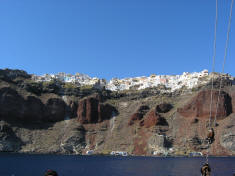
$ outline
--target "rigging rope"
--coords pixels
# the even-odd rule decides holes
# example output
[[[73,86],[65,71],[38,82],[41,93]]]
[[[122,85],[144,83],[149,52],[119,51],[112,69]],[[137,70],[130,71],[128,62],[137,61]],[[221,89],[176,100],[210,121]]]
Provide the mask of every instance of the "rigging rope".
[[[214,40],[213,47],[214,45],[213,50],[213,59],[212,68],[212,72],[213,74],[215,70],[215,64],[216,50],[216,46],[217,32],[218,16],[218,0],[216,0],[216,15],[214,29]],[[213,89],[214,79],[214,75],[212,74],[212,80],[211,89],[210,110],[209,123],[209,127],[211,127],[212,115],[212,110],[213,94]],[[209,147],[210,145],[208,140],[208,146],[206,156],[206,163],[208,163],[209,149],[211,148]],[[207,129],[207,125],[206,123],[206,127]]]
[[[218,16],[218,0],[216,0],[216,16],[214,30],[214,42],[213,46],[214,44],[213,53],[213,61],[212,68],[212,72],[213,74],[215,70],[215,64],[216,48],[216,42],[217,34],[216,36],[217,32]],[[214,77],[212,73],[212,78],[211,92],[210,107],[210,111],[209,122],[209,126],[211,126],[211,122],[212,116],[211,118],[212,110],[213,95],[213,91]]]
[[[232,12],[234,0],[231,1],[230,11],[229,20],[227,32],[226,45],[225,44],[224,60],[222,70],[222,74],[220,74],[220,82],[219,93],[216,106],[216,110],[214,122],[214,126],[216,126],[216,122],[218,107],[219,102],[220,98],[222,83],[222,79],[224,72],[224,68],[226,61],[228,47],[229,37],[230,32],[231,28],[231,26]]]
[[[216,126],[216,122],[218,109],[218,106],[220,98],[221,91],[222,85],[222,79],[224,72],[224,68],[226,60],[228,47],[229,36],[231,28],[232,11],[234,0],[231,1],[231,2],[229,18],[227,33],[226,43],[225,45],[224,60],[222,69],[222,73],[220,75],[219,93],[217,100],[216,107],[216,109],[214,122],[214,126]],[[216,49],[216,34],[217,30],[218,16],[218,0],[216,0],[216,16],[215,25],[214,32],[215,30],[214,37],[214,44],[213,59],[212,72],[214,72],[215,63]],[[211,127],[212,115],[212,111],[213,93],[213,88],[214,78],[212,74],[212,78],[211,95],[210,109],[209,124],[210,129]],[[208,158],[210,146],[210,142],[208,140],[208,146],[206,158],[206,162],[208,163]]]

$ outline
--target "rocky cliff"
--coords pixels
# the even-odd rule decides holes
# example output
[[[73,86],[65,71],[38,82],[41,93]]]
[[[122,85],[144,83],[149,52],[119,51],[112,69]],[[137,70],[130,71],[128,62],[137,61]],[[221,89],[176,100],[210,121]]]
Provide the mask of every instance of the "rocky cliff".
[[[189,89],[184,87],[175,91],[164,91],[165,87],[158,86],[141,90],[133,90],[113,91],[87,86],[77,87],[71,83],[67,83],[57,80],[53,80],[49,82],[37,82],[32,80],[31,76],[24,71],[18,70],[0,70],[0,151],[5,152],[61,153],[80,154],[85,154],[87,150],[92,150],[97,154],[108,154],[112,151],[126,151],[130,154],[137,155],[167,154],[176,155],[186,155],[190,152],[199,152],[206,153],[208,146],[205,140],[209,123],[209,117],[211,113],[211,122],[215,122],[216,115],[215,138],[214,142],[210,147],[209,152],[213,155],[235,155],[235,88],[232,81],[226,80],[223,81],[222,91],[219,93],[217,79],[215,82],[214,90],[210,91],[210,83],[198,87],[193,89]]]

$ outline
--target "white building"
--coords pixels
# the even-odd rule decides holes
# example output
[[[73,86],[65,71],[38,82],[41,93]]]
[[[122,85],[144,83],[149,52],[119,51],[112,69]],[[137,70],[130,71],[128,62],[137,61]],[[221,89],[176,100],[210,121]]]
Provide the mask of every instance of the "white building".
[[[209,82],[212,76],[212,74],[209,75],[208,70],[204,70],[200,72],[195,72],[191,73],[185,72],[181,75],[160,75],[152,74],[148,77],[144,76],[131,78],[126,78],[122,79],[114,78],[108,82],[104,79],[100,79],[96,77],[91,78],[88,75],[77,73],[74,75],[61,72],[57,74],[47,74],[40,76],[32,75],[32,79],[35,81],[50,81],[53,79],[58,79],[64,82],[74,83],[78,86],[91,85],[96,88],[101,89],[105,88],[112,91],[117,91],[133,89],[142,90],[140,89],[151,88],[156,87],[160,85],[165,86],[169,91],[173,92],[184,87],[191,89],[201,84],[205,84]],[[217,74],[213,74],[214,77],[219,75]],[[230,76],[231,79],[234,80],[234,78]]]
[[[122,156],[128,156],[128,153],[124,151],[113,151],[109,154],[111,155]]]

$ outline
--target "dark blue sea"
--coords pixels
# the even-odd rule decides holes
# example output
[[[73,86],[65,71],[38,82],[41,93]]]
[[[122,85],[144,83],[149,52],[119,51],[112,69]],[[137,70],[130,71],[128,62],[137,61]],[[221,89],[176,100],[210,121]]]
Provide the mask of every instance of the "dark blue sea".
[[[60,155],[43,155],[9,154],[0,154],[0,176],[43,176],[45,171],[48,169],[56,170],[59,174],[59,176],[200,176],[200,167],[205,162],[205,158],[169,157],[122,157],[100,156],[82,156]],[[212,169],[212,176],[232,176],[233,172],[235,172],[235,157],[212,157],[208,159]]]

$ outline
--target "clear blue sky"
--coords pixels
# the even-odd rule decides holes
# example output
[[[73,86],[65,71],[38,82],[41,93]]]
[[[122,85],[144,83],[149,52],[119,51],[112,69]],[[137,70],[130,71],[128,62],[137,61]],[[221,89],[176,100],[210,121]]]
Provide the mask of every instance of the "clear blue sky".
[[[205,68],[211,71],[212,65],[213,44],[215,11],[215,0],[19,0],[0,0],[0,68],[6,68],[23,69],[30,73],[42,74],[47,73],[67,72],[73,74],[77,72],[108,79],[115,77],[121,78],[148,75],[152,73],[161,74],[180,74],[185,71],[189,72],[200,71]],[[219,0],[219,13],[217,55],[216,60],[216,71],[221,73],[222,67],[228,18],[231,0]],[[234,11],[227,61],[225,68],[225,72],[235,76],[235,13]]]

